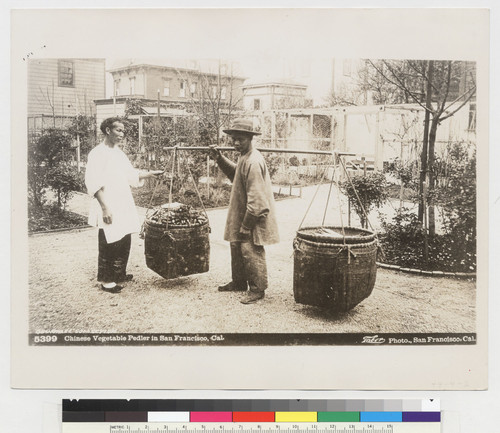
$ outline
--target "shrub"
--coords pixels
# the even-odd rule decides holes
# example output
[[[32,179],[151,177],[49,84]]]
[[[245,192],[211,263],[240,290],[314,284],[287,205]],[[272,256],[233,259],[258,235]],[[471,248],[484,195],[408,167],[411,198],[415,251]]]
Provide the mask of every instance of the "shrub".
[[[83,188],[82,183],[82,179],[77,172],[75,167],[73,167],[66,163],[61,162],[56,166],[50,168],[47,173],[47,182],[49,187],[53,189],[56,194],[58,207],[61,209],[65,208],[68,201],[74,193],[74,192]]]
[[[456,144],[450,151],[450,161],[448,164],[448,176],[446,180],[445,186],[440,188],[438,192],[437,203],[441,206],[444,219],[444,227],[447,233],[455,237],[456,239],[468,244],[475,244],[476,238],[476,223],[477,219],[476,212],[477,189],[476,180],[476,160],[475,151],[469,156],[463,146]]]
[[[384,174],[376,171],[375,173],[353,177],[340,183],[340,188],[349,199],[364,228],[367,228],[367,220],[366,216],[375,207],[379,207],[387,200],[387,183]]]
[[[397,158],[393,161],[389,162],[385,168],[385,171],[399,179],[401,183],[404,188],[408,188],[414,191],[418,191],[419,185],[419,166],[418,161],[408,162],[410,163],[404,163]]]
[[[417,216],[406,208],[402,208],[390,223],[383,218],[381,220],[382,230],[379,236],[386,262],[405,267],[453,272],[474,272],[476,268],[476,262],[475,243],[450,233],[429,237],[429,258],[427,263],[424,259],[423,254],[425,231]]]
[[[270,177],[273,178],[273,177],[279,170],[282,164],[282,158],[280,154],[272,153],[266,153],[264,156],[269,173]]]
[[[28,202],[29,206],[41,207],[45,204],[46,200],[45,194],[50,185],[50,171],[64,160],[65,155],[70,148],[71,142],[71,137],[64,131],[57,129],[47,129],[37,140],[28,142],[28,153],[27,157],[28,165]]]
[[[402,266],[414,267],[422,263],[422,256],[424,236],[425,232],[421,222],[418,220],[418,216],[406,208],[401,208],[391,222],[382,217],[381,222],[382,231],[379,236],[386,260],[390,263],[396,264]]]

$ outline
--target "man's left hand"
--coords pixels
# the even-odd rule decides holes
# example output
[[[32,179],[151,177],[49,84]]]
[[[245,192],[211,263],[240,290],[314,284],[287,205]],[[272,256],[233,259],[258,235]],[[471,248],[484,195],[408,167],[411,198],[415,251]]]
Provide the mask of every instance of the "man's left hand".
[[[250,240],[251,238],[251,230],[241,227],[239,231],[239,238],[242,240]]]

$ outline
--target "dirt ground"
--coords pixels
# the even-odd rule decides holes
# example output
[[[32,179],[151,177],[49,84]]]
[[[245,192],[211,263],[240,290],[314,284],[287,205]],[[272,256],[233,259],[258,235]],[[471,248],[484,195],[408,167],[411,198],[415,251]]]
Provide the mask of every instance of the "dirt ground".
[[[475,332],[476,281],[418,276],[379,268],[375,287],[371,295],[348,313],[334,315],[317,308],[295,303],[293,293],[293,258],[292,241],[311,197],[306,194],[302,197],[276,203],[282,242],[266,248],[269,274],[269,287],[264,300],[252,305],[241,305],[238,293],[218,293],[217,286],[230,280],[230,259],[229,246],[222,236],[226,213],[225,209],[210,210],[209,215],[212,231],[210,236],[211,246],[210,272],[167,281],[146,267],[144,256],[144,241],[134,234],[128,270],[135,277],[120,294],[110,294],[99,290],[96,280],[97,256],[97,232],[95,228],[33,235],[29,239],[29,270],[30,332],[78,332],[203,333],[379,333]],[[84,212],[88,203],[84,195],[73,200],[72,210]]]

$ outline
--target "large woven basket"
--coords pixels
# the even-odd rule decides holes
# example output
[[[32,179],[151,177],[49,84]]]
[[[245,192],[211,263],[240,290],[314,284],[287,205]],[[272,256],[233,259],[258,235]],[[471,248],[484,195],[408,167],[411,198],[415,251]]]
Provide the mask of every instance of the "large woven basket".
[[[167,230],[164,226],[146,220],[144,224],[145,252],[146,263],[149,268],[166,279],[170,279],[193,274],[208,272],[209,268],[210,252],[209,234],[210,232],[208,221],[202,225],[190,226],[169,226]]]
[[[350,228],[329,227],[333,232],[346,234],[342,236],[317,233],[317,227],[299,229],[294,242],[294,270],[293,287],[295,301],[302,304],[316,306],[335,311],[344,312],[352,309],[371,294],[376,280],[376,270],[377,242],[375,234],[366,230]]]

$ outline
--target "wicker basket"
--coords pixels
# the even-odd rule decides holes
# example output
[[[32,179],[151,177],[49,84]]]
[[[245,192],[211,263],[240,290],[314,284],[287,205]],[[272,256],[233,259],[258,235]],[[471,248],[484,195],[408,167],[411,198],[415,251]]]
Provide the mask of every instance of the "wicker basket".
[[[166,279],[170,279],[193,274],[208,272],[209,268],[210,252],[209,234],[210,230],[208,222],[202,225],[190,226],[169,226],[167,229],[162,225],[146,220],[144,224],[145,252],[146,263],[149,268]]]
[[[300,229],[294,241],[294,273],[293,286],[295,302],[321,307],[334,311],[346,312],[353,308],[371,294],[375,283],[376,272],[377,241],[374,233],[356,228],[344,228],[345,242],[343,236],[330,236],[322,234],[316,235],[317,227]],[[334,231],[342,233],[342,229],[338,227],[330,227]]]

